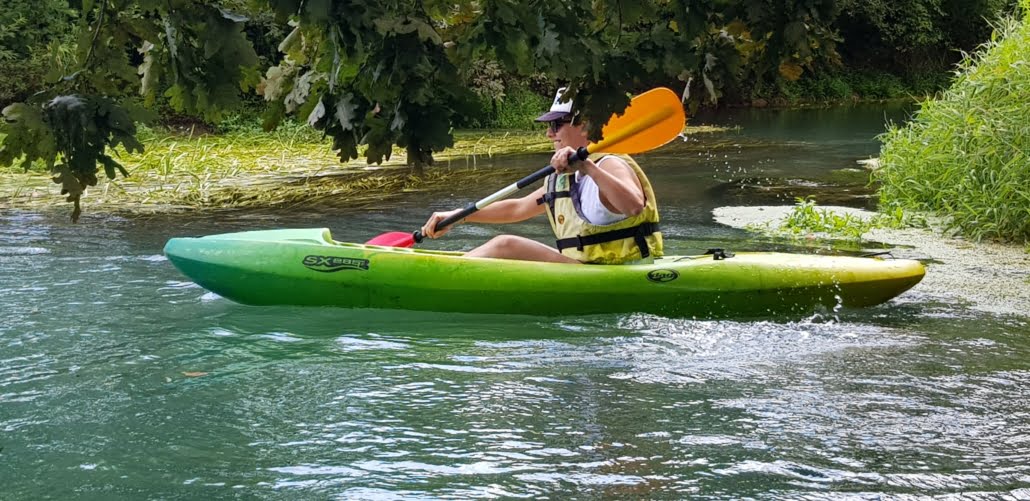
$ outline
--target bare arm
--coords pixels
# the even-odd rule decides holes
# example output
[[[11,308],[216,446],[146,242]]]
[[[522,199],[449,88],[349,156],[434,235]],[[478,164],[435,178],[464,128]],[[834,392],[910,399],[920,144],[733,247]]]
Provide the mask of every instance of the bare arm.
[[[499,201],[485,207],[467,217],[464,221],[480,223],[499,224],[519,222],[544,213],[544,206],[535,202],[545,193],[545,188],[542,186],[532,193],[524,197]],[[436,232],[436,224],[462,209],[456,209],[448,212],[435,212],[424,225],[421,230],[424,235],[431,238],[437,238],[445,234],[450,228],[442,228]]]
[[[617,157],[612,157],[598,165],[588,159],[580,169],[585,174],[589,175],[598,186],[601,201],[607,209],[615,213],[631,216],[639,214],[644,208],[646,201],[640,182],[633,170],[622,160]]]
[[[540,187],[529,195],[515,199],[509,199],[496,202],[470,215],[465,220],[469,222],[497,224],[520,222],[544,213],[544,208],[543,204],[537,204],[537,200],[544,194],[544,187]]]
[[[569,165],[568,158],[575,150],[570,147],[566,147],[557,151],[552,158],[551,163],[559,172],[569,172],[577,169],[592,178],[598,187],[601,201],[607,209],[615,213],[631,216],[639,214],[643,210],[646,201],[640,181],[629,165],[617,157],[610,158],[599,165],[588,159],[577,165]]]

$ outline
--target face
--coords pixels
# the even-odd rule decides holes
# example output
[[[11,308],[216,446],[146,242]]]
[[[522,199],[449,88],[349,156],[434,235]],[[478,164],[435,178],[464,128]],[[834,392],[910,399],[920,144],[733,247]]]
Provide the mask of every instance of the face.
[[[556,151],[566,146],[577,148],[588,144],[585,128],[582,124],[576,125],[564,120],[548,122],[548,128],[546,132],[547,137],[553,142]]]

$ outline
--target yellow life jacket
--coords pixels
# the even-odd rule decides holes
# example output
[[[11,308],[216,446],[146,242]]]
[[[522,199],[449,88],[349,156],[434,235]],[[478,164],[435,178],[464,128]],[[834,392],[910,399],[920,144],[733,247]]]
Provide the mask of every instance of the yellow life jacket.
[[[621,159],[632,168],[639,180],[646,200],[645,205],[640,214],[606,225],[593,225],[582,215],[579,186],[574,173],[551,174],[546,180],[546,194],[538,200],[538,204],[547,204],[546,214],[557,239],[556,246],[562,254],[585,263],[600,264],[621,264],[648,258],[660,257],[663,253],[662,237],[658,227],[659,218],[655,196],[649,180],[635,161],[627,155],[612,155]],[[608,154],[594,154],[588,157],[597,164]]]

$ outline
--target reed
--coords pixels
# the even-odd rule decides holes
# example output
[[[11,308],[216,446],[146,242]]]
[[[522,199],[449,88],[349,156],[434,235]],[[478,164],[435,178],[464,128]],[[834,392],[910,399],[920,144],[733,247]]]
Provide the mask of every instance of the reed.
[[[905,126],[891,125],[881,137],[883,144],[880,157],[881,167],[873,175],[880,183],[881,206],[888,210],[899,208],[935,213],[947,219],[947,224],[970,238],[1030,243],[1030,0],[1023,0],[1023,19],[1010,19],[997,25],[992,39],[960,63],[952,86],[938,99],[925,101],[913,119]]]

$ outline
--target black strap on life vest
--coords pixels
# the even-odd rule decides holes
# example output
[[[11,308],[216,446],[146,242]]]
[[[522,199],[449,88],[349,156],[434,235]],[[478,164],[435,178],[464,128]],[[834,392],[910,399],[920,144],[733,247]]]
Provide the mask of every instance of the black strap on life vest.
[[[542,204],[547,203],[549,207],[553,209],[555,199],[562,198],[567,198],[571,196],[571,193],[568,191],[562,191],[558,192],[546,192],[543,196],[539,197],[536,201],[538,205]]]
[[[571,191],[556,191],[557,174],[551,174],[546,181],[547,187],[543,196],[537,199],[536,201],[538,205],[546,203],[552,219],[556,218],[555,211],[555,200],[559,198],[567,198],[571,197]]]
[[[650,256],[650,251],[645,238],[659,231],[659,223],[646,222],[636,226],[622,229],[608,231],[586,236],[579,236],[560,239],[556,240],[556,247],[560,251],[566,248],[570,248],[574,247],[579,251],[583,251],[585,246],[620,240],[628,238],[633,238],[639,249],[642,258],[646,258]]]
[[[538,205],[545,203],[547,203],[553,212],[554,206],[554,201],[559,198],[567,198],[571,197],[571,191],[556,191],[556,183],[558,176],[557,174],[551,174],[546,181],[547,187],[544,195],[536,200]]]

